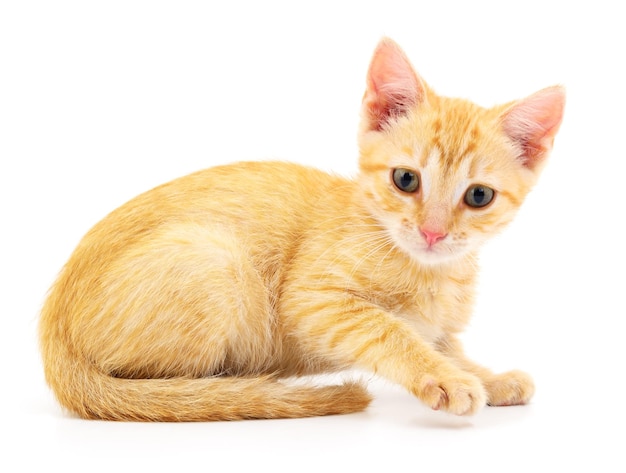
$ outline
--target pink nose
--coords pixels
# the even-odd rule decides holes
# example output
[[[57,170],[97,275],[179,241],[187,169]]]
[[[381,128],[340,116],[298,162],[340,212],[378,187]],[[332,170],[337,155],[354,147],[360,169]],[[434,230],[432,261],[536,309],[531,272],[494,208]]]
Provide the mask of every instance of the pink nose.
[[[447,235],[447,233],[443,233],[438,231],[434,231],[426,229],[420,229],[420,230],[426,241],[429,247],[444,239]]]

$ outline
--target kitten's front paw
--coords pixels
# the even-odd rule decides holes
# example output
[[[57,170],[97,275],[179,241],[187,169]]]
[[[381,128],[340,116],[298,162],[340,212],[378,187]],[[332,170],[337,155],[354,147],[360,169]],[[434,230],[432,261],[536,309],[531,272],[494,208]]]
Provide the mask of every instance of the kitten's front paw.
[[[486,381],[485,385],[488,395],[488,399],[487,403],[492,406],[503,406],[520,405],[528,403],[535,391],[534,384],[530,376],[522,371],[515,370],[496,375]]]
[[[421,400],[435,410],[440,409],[453,414],[460,415],[470,415],[474,414],[486,404],[487,396],[484,388],[480,380],[476,377],[472,375],[462,373],[456,376],[442,377],[438,379],[433,376],[427,376],[422,379],[416,394]]]

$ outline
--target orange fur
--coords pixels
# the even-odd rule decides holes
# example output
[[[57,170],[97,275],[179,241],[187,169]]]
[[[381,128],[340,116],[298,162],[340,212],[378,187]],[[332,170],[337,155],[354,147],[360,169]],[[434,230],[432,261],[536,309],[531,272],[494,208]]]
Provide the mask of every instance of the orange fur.
[[[473,414],[486,403],[501,405],[526,403],[534,392],[531,378],[519,371],[496,375],[466,359],[456,336],[467,324],[471,311],[476,268],[476,252],[482,243],[509,222],[535,181],[561,120],[565,94],[556,86],[522,100],[487,110],[464,100],[438,97],[417,75],[398,46],[385,38],[376,49],[369,72],[360,136],[360,172],[353,181],[294,164],[273,162],[241,163],[209,169],[173,181],[141,195],[108,215],[83,238],[50,291],[40,320],[40,339],[47,381],[63,406],[85,418],[125,420],[180,421],[311,416],[359,411],[371,400],[363,384],[350,382],[335,386],[292,385],[285,378],[355,368],[370,370],[402,385],[430,407],[458,414]],[[472,208],[464,196],[476,184],[480,201],[486,188],[494,190],[495,200],[483,208]],[[402,180],[416,175],[420,185],[414,193],[400,190],[393,173],[400,168]]]

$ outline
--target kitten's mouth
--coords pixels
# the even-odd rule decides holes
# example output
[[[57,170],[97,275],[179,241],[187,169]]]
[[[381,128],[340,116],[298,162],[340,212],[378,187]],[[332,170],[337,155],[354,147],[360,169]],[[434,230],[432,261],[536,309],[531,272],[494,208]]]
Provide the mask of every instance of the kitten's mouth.
[[[461,257],[465,252],[463,247],[452,243],[447,239],[430,244],[424,241],[415,241],[414,238],[401,238],[398,242],[399,246],[414,259],[422,264],[435,265],[452,261]]]
[[[430,264],[437,264],[447,262],[456,259],[460,256],[460,252],[456,251],[448,245],[441,243],[430,246],[426,245],[416,248],[411,251],[411,255],[421,263]]]

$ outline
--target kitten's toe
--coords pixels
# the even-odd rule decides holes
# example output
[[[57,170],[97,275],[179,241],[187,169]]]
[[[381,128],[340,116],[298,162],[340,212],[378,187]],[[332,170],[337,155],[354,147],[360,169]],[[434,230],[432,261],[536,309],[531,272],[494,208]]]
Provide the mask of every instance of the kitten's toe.
[[[418,394],[421,400],[435,410],[443,410],[450,413],[458,415],[473,415],[486,404],[486,393],[479,379],[471,375],[465,374],[438,380],[433,377],[427,377],[422,382]]]
[[[492,378],[486,381],[485,385],[488,395],[488,404],[492,406],[506,406],[527,404],[533,396],[535,390],[532,378],[527,374],[521,371],[516,370],[492,376]]]

